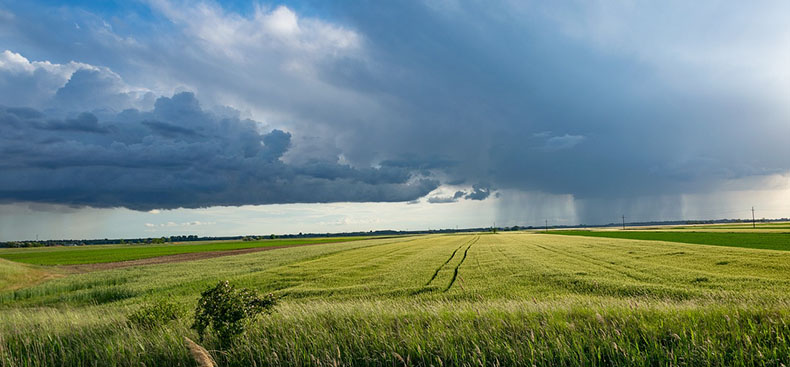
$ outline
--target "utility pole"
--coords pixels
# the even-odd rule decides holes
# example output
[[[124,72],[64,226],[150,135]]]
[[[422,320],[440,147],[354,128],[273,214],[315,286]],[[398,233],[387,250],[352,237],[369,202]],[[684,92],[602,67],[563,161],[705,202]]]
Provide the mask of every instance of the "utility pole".
[[[622,215],[622,229],[625,230],[625,217],[626,216]]]
[[[545,223],[545,229],[547,233],[548,231],[548,222],[546,218]]]
[[[751,208],[753,220],[753,229],[756,228],[755,217],[754,211],[754,207]]]

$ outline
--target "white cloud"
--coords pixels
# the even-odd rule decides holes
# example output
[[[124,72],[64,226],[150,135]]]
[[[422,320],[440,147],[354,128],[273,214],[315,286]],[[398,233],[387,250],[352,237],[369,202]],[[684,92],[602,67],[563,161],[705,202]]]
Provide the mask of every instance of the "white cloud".
[[[30,61],[20,54],[9,50],[4,50],[0,55],[0,100],[4,105],[40,106],[51,98],[59,88],[66,84],[73,73],[79,69],[85,69],[96,70],[97,68],[87,64],[72,61],[66,64],[54,64],[47,61]]]
[[[382,116],[393,116],[374,94],[355,88],[356,73],[367,73],[371,65],[363,35],[344,25],[300,14],[285,6],[273,7],[258,5],[248,14],[239,14],[225,9],[218,3],[209,1],[193,2],[149,0],[151,9],[171,22],[175,32],[147,45],[160,61],[152,65],[148,60],[137,60],[146,68],[143,74],[148,80],[146,86],[155,90],[169,90],[178,85],[195,92],[207,106],[220,105],[233,107],[267,127],[300,132],[294,135],[295,146],[283,159],[287,162],[304,162],[314,159],[324,160],[341,153],[342,138],[337,131],[349,131],[360,121],[372,124]],[[129,59],[136,59],[141,56],[130,51]]]
[[[284,36],[291,36],[296,35],[300,31],[298,23],[298,18],[294,12],[284,6],[280,6],[270,13],[267,13],[258,8],[256,12],[256,18],[263,19],[263,26],[273,33]]]
[[[63,108],[72,112],[79,112],[96,109],[106,108],[120,111],[127,108],[145,107],[144,101],[148,90],[143,88],[135,88],[126,84],[119,75],[108,68],[73,61],[63,64],[53,63],[49,61],[31,61],[22,55],[6,49],[0,55],[0,101],[8,106],[51,107]]]
[[[768,95],[780,93],[786,98],[790,79],[790,49],[784,46],[790,42],[790,30],[787,26],[787,3],[767,1],[757,6],[746,3],[734,3],[671,1],[637,5],[633,2],[590,1],[575,3],[572,11],[545,13],[555,20],[565,34],[583,41],[608,53],[633,58],[654,68],[665,82],[681,85],[685,88],[749,88],[751,93],[762,90]],[[688,79],[699,81],[689,86]]]
[[[0,69],[5,72],[18,74],[23,73],[31,75],[39,72],[43,72],[59,78],[63,85],[75,71],[79,69],[99,70],[99,68],[88,64],[72,61],[66,64],[58,64],[47,61],[30,61],[25,57],[20,54],[9,50],[5,50],[0,55]]]
[[[345,49],[352,49],[360,46],[360,36],[351,30],[316,19],[302,18],[286,6],[279,6],[273,9],[257,5],[252,16],[245,17],[235,13],[226,12],[220,5],[210,2],[202,2],[192,5],[163,0],[152,0],[151,5],[174,23],[184,27],[188,35],[200,40],[202,45],[208,49],[221,52],[238,61],[249,61],[256,58],[261,50],[268,50],[277,54],[290,53],[293,58],[299,56],[326,56]]]
[[[585,136],[580,135],[576,135],[564,134],[566,135],[549,137],[547,138],[543,147],[543,150],[550,151],[555,151],[573,148],[580,143],[585,140]]]

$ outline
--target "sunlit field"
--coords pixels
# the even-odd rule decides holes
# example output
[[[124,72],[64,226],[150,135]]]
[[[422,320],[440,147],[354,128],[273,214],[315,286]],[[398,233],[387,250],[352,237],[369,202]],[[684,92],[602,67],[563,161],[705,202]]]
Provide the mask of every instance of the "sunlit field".
[[[697,231],[676,231],[672,230],[662,231],[651,231],[629,230],[625,231],[603,230],[574,230],[552,231],[548,233],[564,235],[645,240],[651,240],[695,244],[777,250],[790,250],[790,232],[781,233],[777,232],[761,232],[757,230],[745,232],[730,232],[708,231],[704,228],[699,232],[700,226]]]
[[[373,239],[299,247],[194,261],[73,274],[0,293],[0,354],[4,365],[194,365],[182,338],[198,339],[190,328],[192,312],[200,292],[221,280],[278,296],[279,302],[273,314],[259,318],[243,338],[229,348],[221,348],[211,335],[202,343],[220,365],[437,365],[691,365],[787,365],[790,351],[790,252],[758,249],[654,241],[516,232]],[[127,314],[158,299],[173,300],[185,310],[185,316],[154,328],[141,328],[128,323]],[[3,278],[20,273],[3,262]]]
[[[162,244],[104,245],[42,247],[38,248],[18,248],[0,249],[0,258],[17,262],[42,265],[89,264],[136,260],[162,256],[217,251],[237,250],[270,247],[281,247],[311,244],[346,242],[365,238],[345,238],[335,237],[333,238],[277,239],[273,240],[239,241],[231,242]]]

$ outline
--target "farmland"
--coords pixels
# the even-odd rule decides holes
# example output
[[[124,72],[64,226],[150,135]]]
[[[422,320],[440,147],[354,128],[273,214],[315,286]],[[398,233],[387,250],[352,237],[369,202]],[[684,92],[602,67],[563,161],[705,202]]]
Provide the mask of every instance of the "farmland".
[[[260,318],[243,339],[224,351],[210,335],[203,343],[221,365],[237,366],[258,365],[646,365],[789,365],[790,345],[790,252],[761,249],[623,238],[576,236],[517,232],[368,239],[289,248],[186,262],[132,267],[68,275],[0,293],[0,360],[3,365],[194,365],[183,343],[183,337],[197,338],[190,326],[191,314],[200,292],[222,280],[274,295],[280,300],[274,314]],[[128,324],[126,315],[158,299],[170,299],[188,311],[184,317],[150,330]],[[36,270],[56,268],[14,265]]]
[[[0,258],[17,262],[41,265],[87,264],[126,261],[180,254],[197,253],[212,251],[227,251],[268,247],[282,247],[309,244],[315,244],[345,242],[362,239],[364,238],[309,238],[305,239],[269,240],[207,243],[196,244],[126,245],[97,245],[74,247],[48,247],[29,249],[0,249]]]
[[[47,272],[40,269],[23,264],[16,263],[0,259],[0,291],[10,289],[21,288],[34,283],[47,277]]]
[[[779,233],[739,232],[677,231],[611,231],[567,230],[562,231],[550,231],[549,233],[561,235],[613,238],[643,240],[664,241],[681,243],[736,247],[790,251],[790,233]]]

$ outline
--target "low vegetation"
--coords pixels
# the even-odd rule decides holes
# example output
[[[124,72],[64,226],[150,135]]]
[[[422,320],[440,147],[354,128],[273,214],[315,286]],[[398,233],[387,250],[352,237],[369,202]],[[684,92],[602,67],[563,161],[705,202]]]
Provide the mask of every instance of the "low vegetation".
[[[148,245],[144,244],[126,245],[100,245],[73,247],[51,247],[28,249],[0,249],[0,258],[16,262],[43,265],[65,265],[102,263],[135,260],[170,255],[216,251],[225,251],[269,247],[277,247],[345,242],[366,239],[361,237],[352,237],[350,238],[318,238],[227,242],[191,244],[168,244]]]
[[[128,315],[128,319],[131,325],[146,328],[151,328],[160,327],[170,322],[178,319],[184,315],[183,307],[173,302],[162,299],[159,299],[152,303],[146,305]]]
[[[247,327],[260,313],[270,313],[276,302],[273,295],[260,296],[255,291],[244,288],[238,289],[226,281],[221,281],[214,287],[204,291],[198,301],[192,326],[197,332],[202,342],[208,329],[213,330],[222,346],[228,347],[240,336],[245,332]]]
[[[195,308],[204,292],[226,279],[234,285],[278,298],[276,312],[246,324],[244,334],[229,346],[215,332],[206,333],[202,344],[221,366],[405,365],[642,366],[666,365],[687,366],[779,366],[790,361],[790,252],[624,239],[520,233],[489,233],[379,239],[292,248],[205,260],[77,274],[0,294],[0,365],[129,365],[195,365],[183,338],[198,340],[198,333],[191,328],[196,319],[187,313],[153,328],[132,325],[127,317],[153,297],[165,298],[183,307]]]
[[[0,259],[0,291],[22,288],[35,284],[54,275],[44,269]]]
[[[552,234],[593,237],[645,240],[663,241],[683,243],[761,249],[779,250],[786,251],[790,250],[790,233],[729,232],[713,232],[701,231],[697,232],[677,231],[639,231],[633,230],[623,231],[601,230],[563,230],[561,231],[549,231]]]

